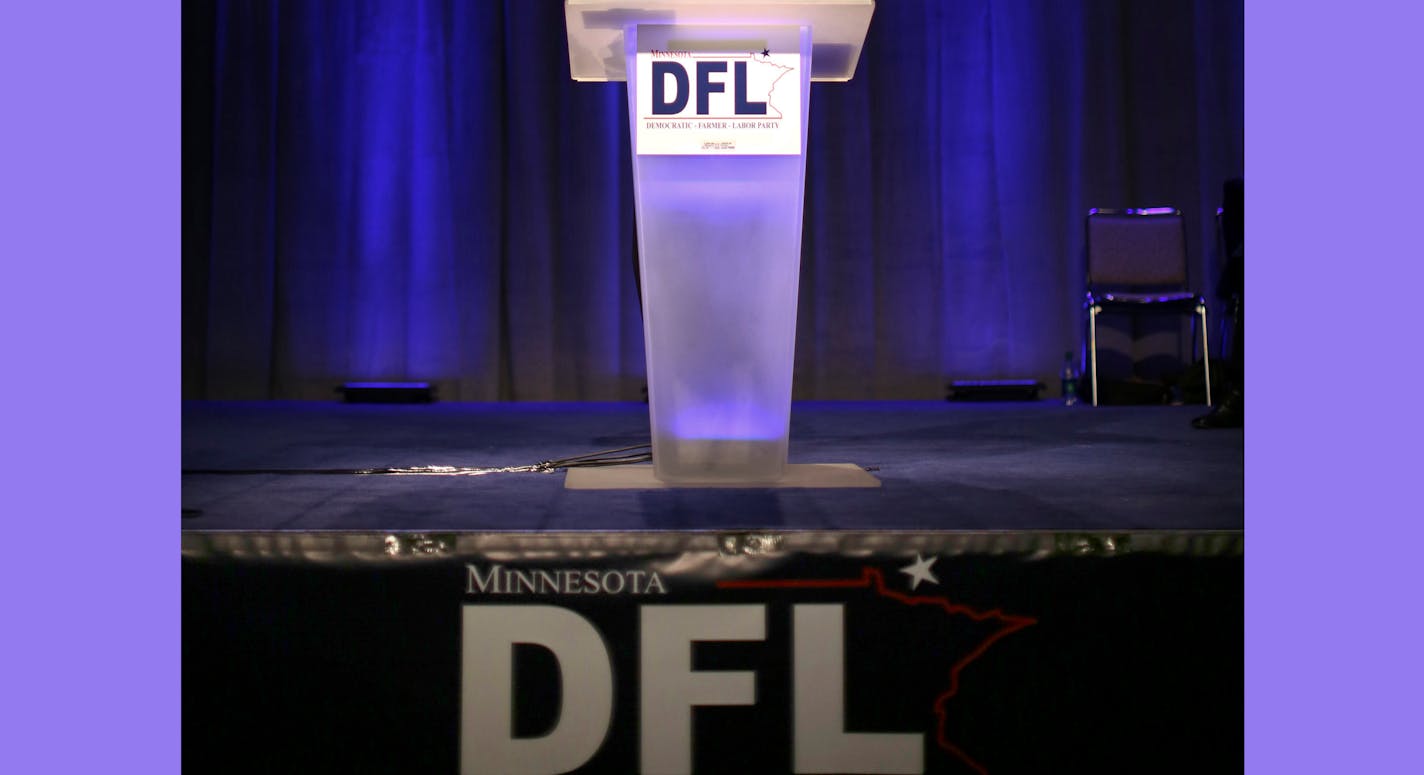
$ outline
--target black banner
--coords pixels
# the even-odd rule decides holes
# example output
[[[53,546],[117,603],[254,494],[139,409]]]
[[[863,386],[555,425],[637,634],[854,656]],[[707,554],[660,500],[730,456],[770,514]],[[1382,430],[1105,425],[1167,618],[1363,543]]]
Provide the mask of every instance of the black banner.
[[[934,772],[1218,772],[1240,770],[1243,752],[1241,534],[802,534],[437,535],[185,534],[183,588],[184,763],[196,772],[220,769],[279,772]]]

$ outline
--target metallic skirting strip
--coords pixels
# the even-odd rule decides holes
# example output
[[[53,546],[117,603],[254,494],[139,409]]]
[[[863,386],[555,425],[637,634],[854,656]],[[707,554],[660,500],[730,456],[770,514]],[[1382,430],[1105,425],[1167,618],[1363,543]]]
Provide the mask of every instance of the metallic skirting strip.
[[[289,532],[183,531],[181,545],[184,558],[314,562],[413,562],[436,558],[447,560],[474,557],[501,560],[545,560],[709,553],[724,557],[771,557],[788,554],[827,554],[847,556],[900,555],[917,552],[942,556],[969,555],[1011,556],[1027,559],[1066,557],[1104,557],[1150,554],[1202,557],[1244,556],[1243,531],[1153,531],[1026,531],[801,531],[779,532],[738,531],[678,532],[505,532],[483,533]]]

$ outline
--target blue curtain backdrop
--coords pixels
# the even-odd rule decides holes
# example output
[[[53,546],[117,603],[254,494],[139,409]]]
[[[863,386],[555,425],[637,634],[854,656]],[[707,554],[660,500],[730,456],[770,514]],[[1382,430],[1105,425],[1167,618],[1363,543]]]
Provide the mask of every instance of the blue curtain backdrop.
[[[641,326],[632,260],[634,235],[625,86],[571,82],[561,2],[555,0],[222,0],[184,3],[184,396],[211,399],[331,398],[333,386],[349,379],[430,380],[447,400],[635,400],[644,381]],[[1224,179],[1243,175],[1242,0],[880,0],[854,81],[813,85],[795,391],[797,398],[940,398],[948,379],[1028,377],[1053,382],[1063,353],[1081,344],[1082,232],[1087,208],[1174,205],[1187,215],[1194,284],[1207,292],[1219,271],[1213,217]]]

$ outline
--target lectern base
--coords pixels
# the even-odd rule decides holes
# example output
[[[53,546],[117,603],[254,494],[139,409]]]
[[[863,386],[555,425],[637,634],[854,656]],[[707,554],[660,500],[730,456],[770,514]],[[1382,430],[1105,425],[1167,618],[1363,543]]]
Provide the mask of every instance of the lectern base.
[[[816,464],[787,464],[782,478],[774,482],[758,483],[720,482],[673,484],[656,479],[652,465],[636,465],[595,468],[575,468],[568,471],[565,481],[565,489],[600,490],[702,488],[876,488],[882,486],[879,479],[853,463],[820,463]]]

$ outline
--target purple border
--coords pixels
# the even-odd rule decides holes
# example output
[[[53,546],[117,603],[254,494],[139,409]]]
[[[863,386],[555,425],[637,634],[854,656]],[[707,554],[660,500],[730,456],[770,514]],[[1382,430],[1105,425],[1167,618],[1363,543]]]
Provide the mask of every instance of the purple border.
[[[1394,772],[1417,767],[1418,705],[1424,644],[1416,633],[1420,574],[1419,453],[1403,416],[1418,389],[1417,306],[1411,303],[1420,278],[1416,215],[1424,172],[1418,99],[1424,57],[1418,34],[1424,9],[1402,2],[1361,5],[1246,2],[1246,154],[1252,259],[1245,264],[1252,303],[1250,378],[1254,400],[1247,449],[1246,719],[1248,772]]]
[[[21,2],[0,8],[0,225],[0,259],[6,268],[0,322],[4,327],[6,470],[3,507],[9,552],[3,567],[5,622],[5,771],[14,772],[180,771],[180,667],[178,517],[179,421],[179,44],[179,2],[55,4]]]

